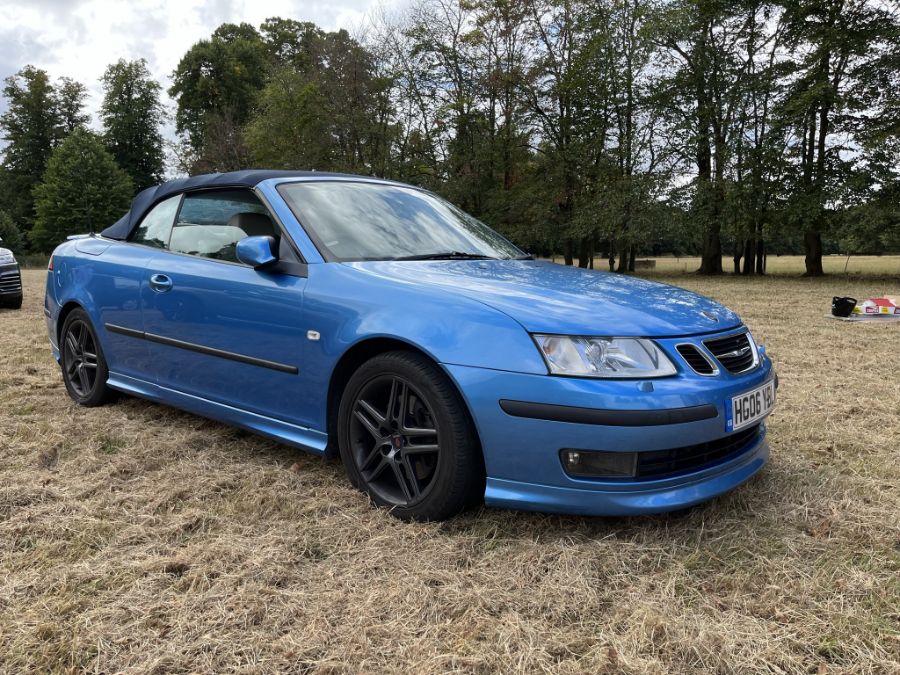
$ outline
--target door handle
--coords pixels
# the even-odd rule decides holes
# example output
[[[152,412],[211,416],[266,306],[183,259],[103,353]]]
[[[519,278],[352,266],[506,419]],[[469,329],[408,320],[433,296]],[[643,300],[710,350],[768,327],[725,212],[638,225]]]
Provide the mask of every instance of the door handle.
[[[153,274],[150,276],[149,285],[153,290],[161,293],[171,290],[173,286],[172,280],[167,276],[163,274]]]

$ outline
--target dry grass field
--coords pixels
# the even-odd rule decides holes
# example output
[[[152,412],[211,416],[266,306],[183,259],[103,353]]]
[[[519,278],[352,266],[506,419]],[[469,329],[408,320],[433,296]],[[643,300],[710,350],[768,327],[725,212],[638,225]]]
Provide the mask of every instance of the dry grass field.
[[[48,348],[41,308],[43,271],[27,271],[25,307],[19,313],[0,309],[0,672],[55,672],[536,673],[900,673],[900,325],[851,324],[826,319],[831,296],[900,294],[900,277],[811,280],[783,277],[755,280],[673,277],[671,281],[714,297],[737,309],[768,349],[781,375],[778,407],[770,422],[771,462],[759,476],[734,493],[684,513],[626,519],[560,517],[482,509],[442,524],[405,524],[370,506],[348,483],[340,466],[228,427],[132,398],[100,409],[79,409],[68,400]]]

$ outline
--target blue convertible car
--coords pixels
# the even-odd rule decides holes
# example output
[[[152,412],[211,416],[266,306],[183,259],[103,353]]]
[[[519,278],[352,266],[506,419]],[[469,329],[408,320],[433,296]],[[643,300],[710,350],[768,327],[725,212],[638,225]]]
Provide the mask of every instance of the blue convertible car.
[[[673,286],[535,261],[479,221],[426,191],[385,180],[316,173],[247,171],[179,179],[141,192],[124,217],[98,235],[75,237],[55,249],[48,272],[45,309],[50,339],[70,397],[86,407],[100,404],[115,390],[157,401],[252,430],[314,453],[340,455],[353,484],[403,519],[442,519],[482,499],[489,505],[580,514],[637,514],[685,508],[736,487],[762,468],[768,454],[764,419],[774,405],[776,378],[771,363],[737,315],[713,301]]]

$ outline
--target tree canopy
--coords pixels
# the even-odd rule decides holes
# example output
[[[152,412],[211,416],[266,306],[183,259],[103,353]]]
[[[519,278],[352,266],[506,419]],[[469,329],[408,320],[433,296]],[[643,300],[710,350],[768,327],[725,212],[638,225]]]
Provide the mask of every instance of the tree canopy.
[[[118,166],[99,138],[91,132],[80,128],[75,130],[52,152],[41,184],[34,189],[36,221],[30,235],[32,245],[37,251],[49,252],[69,235],[99,230],[121,217],[128,209],[133,193],[133,184],[127,173]]]
[[[46,71],[30,66],[26,66],[16,74],[5,79],[3,94],[9,107],[0,117],[0,132],[6,145],[0,170],[0,208],[6,211],[20,229],[27,231],[34,222],[34,205],[32,189],[41,179],[51,152],[65,136],[86,123],[89,117],[82,112],[86,90],[82,84],[63,78],[54,87]]]
[[[107,148],[121,168],[129,174],[136,189],[140,189],[157,184],[162,180],[164,172],[164,153],[161,126],[165,118],[164,109],[160,101],[161,85],[151,78],[145,59],[134,61],[121,60],[108,66],[101,80],[105,92],[99,115],[103,125],[103,138]]]

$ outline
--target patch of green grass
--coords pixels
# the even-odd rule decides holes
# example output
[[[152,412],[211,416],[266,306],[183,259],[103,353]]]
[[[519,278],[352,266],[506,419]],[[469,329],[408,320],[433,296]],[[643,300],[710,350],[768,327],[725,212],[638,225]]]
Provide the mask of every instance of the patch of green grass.
[[[100,454],[111,455],[118,454],[125,446],[124,441],[120,438],[113,436],[104,436],[99,437],[97,450]]]

